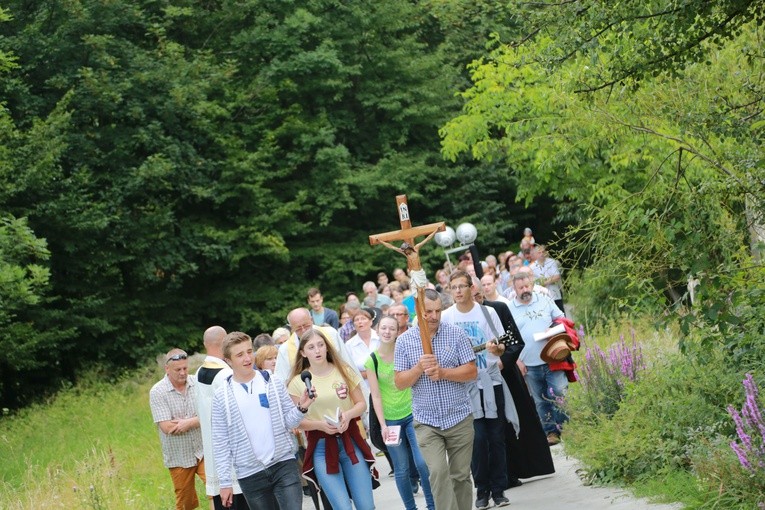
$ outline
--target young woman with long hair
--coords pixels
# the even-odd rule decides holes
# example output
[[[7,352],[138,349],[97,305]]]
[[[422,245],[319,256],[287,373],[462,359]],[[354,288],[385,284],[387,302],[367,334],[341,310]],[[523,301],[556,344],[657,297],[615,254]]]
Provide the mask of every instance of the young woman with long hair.
[[[413,495],[413,488],[410,482],[410,476],[415,468],[419,474],[428,510],[434,510],[435,506],[428,478],[429,471],[417,444],[413,423],[411,389],[397,390],[394,381],[394,350],[399,328],[397,319],[392,316],[384,316],[378,325],[378,334],[380,338],[380,344],[374,355],[377,359],[377,368],[371,356],[366,363],[367,378],[370,388],[374,410],[381,425],[383,439],[388,436],[389,426],[400,425],[400,444],[386,446],[393,463],[396,485],[406,510],[416,510],[417,507]],[[410,458],[415,462],[413,466],[410,462]]]
[[[372,478],[377,478],[373,455],[361,432],[359,418],[367,408],[361,388],[361,380],[336,352],[329,341],[320,330],[310,329],[301,336],[298,349],[298,356],[294,364],[288,388],[293,398],[299,398],[307,388],[300,374],[306,369],[312,374],[311,382],[316,396],[299,427],[306,432],[307,446],[303,466],[303,476],[320,485],[335,510],[352,510],[351,496],[356,510],[374,510]],[[332,424],[326,417],[339,419]],[[346,487],[346,483],[351,494],[350,498]]]

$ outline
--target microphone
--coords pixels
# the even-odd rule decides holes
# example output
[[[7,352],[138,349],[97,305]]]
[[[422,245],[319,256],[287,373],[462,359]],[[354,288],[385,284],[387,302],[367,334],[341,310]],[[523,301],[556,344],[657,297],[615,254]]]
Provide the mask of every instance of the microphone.
[[[304,370],[301,374],[301,378],[305,384],[307,389],[309,398],[315,398],[315,392],[312,387],[311,378],[312,380],[312,375],[309,370]]]

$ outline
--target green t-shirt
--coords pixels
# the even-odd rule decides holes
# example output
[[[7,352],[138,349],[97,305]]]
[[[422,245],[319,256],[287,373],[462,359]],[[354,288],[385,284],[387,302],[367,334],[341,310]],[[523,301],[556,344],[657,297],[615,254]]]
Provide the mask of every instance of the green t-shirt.
[[[385,362],[377,356],[378,366],[377,375],[383,407],[384,417],[388,420],[396,420],[404,418],[412,414],[412,404],[411,387],[404,390],[398,390],[395,385],[394,380],[394,364]],[[365,367],[368,371],[375,372],[374,363],[371,356],[366,360]]]

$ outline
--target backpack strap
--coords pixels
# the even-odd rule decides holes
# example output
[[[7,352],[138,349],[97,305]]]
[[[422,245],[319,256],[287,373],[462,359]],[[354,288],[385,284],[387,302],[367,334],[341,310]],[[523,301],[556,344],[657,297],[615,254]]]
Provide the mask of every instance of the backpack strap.
[[[375,352],[372,352],[370,355],[373,362],[375,371],[375,375],[379,378],[378,369],[378,362],[377,357]]]
[[[500,335],[495,326],[486,306],[481,303],[479,306],[495,338],[499,338]]]

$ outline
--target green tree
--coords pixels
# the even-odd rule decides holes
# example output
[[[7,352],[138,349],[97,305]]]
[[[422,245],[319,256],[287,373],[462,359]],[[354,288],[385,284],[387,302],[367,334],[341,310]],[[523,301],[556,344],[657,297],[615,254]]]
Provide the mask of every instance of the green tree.
[[[473,87],[466,91],[463,114],[448,122],[442,130],[444,155],[453,159],[466,152],[483,161],[502,162],[514,170],[521,197],[530,200],[546,192],[558,199],[576,200],[581,224],[569,234],[575,251],[592,263],[589,280],[607,284],[587,287],[601,311],[646,304],[645,296],[654,296],[653,306],[679,302],[689,277],[700,278],[707,299],[717,299],[742,281],[750,281],[740,295],[762,313],[761,299],[752,294],[762,278],[762,265],[748,253],[749,227],[762,222],[763,171],[761,114],[763,105],[761,29],[748,7],[714,37],[702,38],[683,53],[678,32],[673,72],[666,72],[665,62],[620,57],[640,53],[641,44],[658,44],[648,33],[671,34],[675,26],[687,26],[693,19],[652,16],[649,11],[663,12],[658,6],[629,4],[632,11],[600,4],[589,9],[567,2],[557,9],[552,4],[530,19],[539,32],[521,44],[501,43],[486,57],[472,66]],[[751,343],[754,331],[735,316],[738,302],[727,310],[738,342]],[[694,29],[701,33],[729,3],[713,1],[707,19],[700,19]],[[596,10],[605,30],[591,29]],[[640,70],[623,66],[643,61]],[[711,302],[705,300],[696,310],[705,310]],[[729,275],[713,281],[711,275]],[[676,44],[661,38],[664,45]]]
[[[459,13],[475,10],[462,1],[443,5],[404,1],[341,3],[333,0],[213,2],[81,1],[9,2],[13,18],[0,26],[0,51],[16,54],[17,66],[0,79],[0,92],[15,130],[0,168],[0,210],[17,218],[28,218],[29,226],[50,249],[50,286],[37,327],[44,331],[66,331],[67,341],[59,343],[56,375],[74,373],[82,363],[93,361],[129,366],[176,344],[193,351],[201,346],[200,332],[212,323],[256,333],[281,325],[288,309],[304,304],[307,287],[321,285],[330,305],[382,269],[404,264],[388,252],[368,246],[367,235],[396,227],[393,196],[407,192],[416,222],[472,220],[479,228],[484,250],[505,249],[519,223],[530,218],[515,201],[515,181],[506,167],[444,162],[439,152],[438,128],[460,109],[453,91],[465,83],[464,62],[481,49],[493,23],[508,16],[506,9],[487,9],[480,20],[459,25]],[[426,253],[426,263],[440,267],[443,254],[435,248]]]

